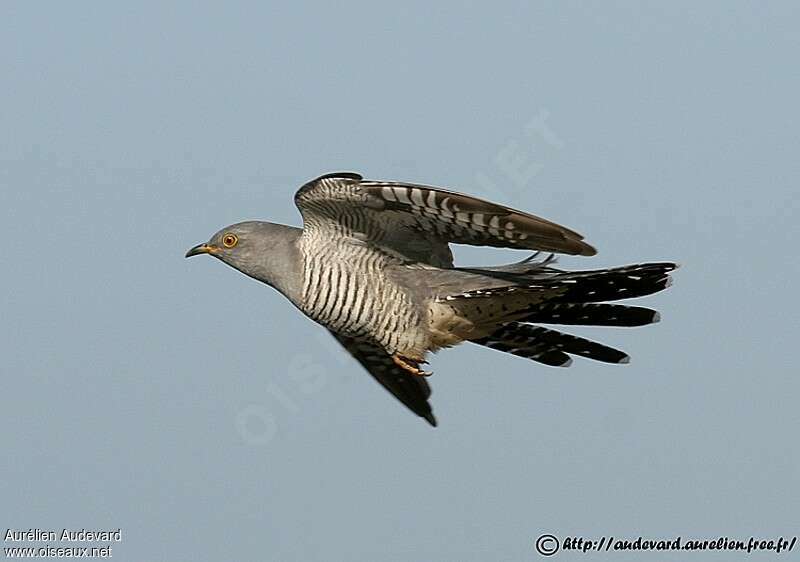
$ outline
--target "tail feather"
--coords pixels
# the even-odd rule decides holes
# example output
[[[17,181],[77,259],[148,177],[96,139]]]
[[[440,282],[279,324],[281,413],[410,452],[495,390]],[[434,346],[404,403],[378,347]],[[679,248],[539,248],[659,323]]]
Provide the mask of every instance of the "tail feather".
[[[593,303],[555,303],[551,302],[534,306],[530,314],[520,320],[524,322],[565,325],[604,326],[631,327],[641,326],[659,322],[661,317],[657,311],[647,308],[634,306]]]
[[[513,309],[506,322],[501,324],[488,336],[473,340],[474,343],[553,366],[567,367],[571,362],[571,355],[613,364],[629,363],[629,356],[622,351],[579,337],[531,324],[546,324],[633,327],[659,322],[660,317],[657,311],[648,308],[606,303],[613,301],[650,295],[669,287],[672,281],[668,274],[678,266],[671,263],[650,263],[603,270],[572,272],[563,272],[544,267],[539,268],[536,275],[505,289],[505,296],[500,289],[477,290],[463,296],[472,299],[481,297],[495,300],[524,297],[528,292],[539,297],[539,302],[534,301],[519,315],[519,309]],[[523,263],[504,268],[502,275],[520,275]]]
[[[490,336],[472,341],[477,344],[549,365],[564,367],[571,365],[571,359],[568,354],[608,363],[620,364],[629,362],[629,356],[621,351],[586,339],[552,330],[520,323],[510,323],[502,326]]]
[[[621,351],[596,342],[532,324],[634,327],[658,322],[660,318],[658,311],[643,307],[612,304],[606,302],[644,296],[659,292],[671,285],[670,273],[678,266],[672,263],[639,264],[604,270],[565,272],[549,267],[549,261],[535,263],[528,261],[480,272],[493,279],[493,283],[476,286],[473,277],[468,290],[438,298],[437,303],[442,303],[453,315],[468,320],[467,325],[476,326],[474,339],[464,338],[474,343],[549,365],[565,367],[571,363],[571,355],[613,364],[628,363],[629,356]],[[473,274],[479,270],[469,270]]]
[[[677,267],[675,263],[650,263],[603,270],[560,273],[548,278],[545,283],[562,287],[565,291],[549,302],[572,303],[595,303],[633,298],[649,295],[667,288],[672,284],[668,274]]]
[[[537,341],[536,338],[521,332],[515,333],[509,328],[504,327],[487,337],[472,340],[473,343],[503,352],[529,359],[546,365],[560,367],[568,367],[572,362],[571,358],[564,352],[556,348],[551,344]]]

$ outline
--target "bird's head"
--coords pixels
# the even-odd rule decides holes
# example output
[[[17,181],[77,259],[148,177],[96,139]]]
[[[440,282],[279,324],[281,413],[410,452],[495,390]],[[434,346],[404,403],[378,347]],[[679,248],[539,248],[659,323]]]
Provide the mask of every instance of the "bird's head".
[[[232,267],[253,278],[276,287],[285,293],[287,289],[285,282],[299,264],[295,256],[296,248],[295,243],[301,231],[296,228],[259,221],[247,221],[228,226],[215,233],[207,242],[196,245],[186,253],[186,257],[207,254],[217,258]]]
[[[256,262],[258,257],[268,250],[268,243],[269,237],[263,225],[268,224],[254,221],[248,221],[227,226],[216,233],[206,242],[192,247],[186,254],[186,258],[198,255],[207,254],[215,257],[235,268],[247,273],[246,268]]]

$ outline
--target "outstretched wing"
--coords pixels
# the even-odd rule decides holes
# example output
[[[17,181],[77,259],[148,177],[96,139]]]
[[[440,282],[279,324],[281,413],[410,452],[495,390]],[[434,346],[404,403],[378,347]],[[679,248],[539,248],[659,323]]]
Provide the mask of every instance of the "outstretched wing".
[[[330,332],[345,348],[379,383],[412,411],[426,420],[435,427],[437,423],[428,400],[431,394],[431,389],[423,377],[413,375],[405,371],[396,365],[390,356],[380,347],[359,341]]]
[[[433,187],[406,183],[364,180],[359,174],[342,172],[321,176],[300,188],[295,197],[309,235],[345,236],[380,247],[411,260],[441,266],[453,265],[448,243],[536,250],[577,255],[593,255],[597,252],[575,231],[533,215],[469,196]]]

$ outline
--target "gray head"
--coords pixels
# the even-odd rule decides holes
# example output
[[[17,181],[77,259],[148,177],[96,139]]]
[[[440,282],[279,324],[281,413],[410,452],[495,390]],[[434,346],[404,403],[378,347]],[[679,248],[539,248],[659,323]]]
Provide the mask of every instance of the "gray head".
[[[186,258],[202,254],[211,255],[247,275],[272,286],[292,298],[292,289],[301,264],[297,257],[296,241],[303,230],[294,227],[258,221],[247,221],[228,226],[215,233],[208,241],[193,247],[186,254]]]

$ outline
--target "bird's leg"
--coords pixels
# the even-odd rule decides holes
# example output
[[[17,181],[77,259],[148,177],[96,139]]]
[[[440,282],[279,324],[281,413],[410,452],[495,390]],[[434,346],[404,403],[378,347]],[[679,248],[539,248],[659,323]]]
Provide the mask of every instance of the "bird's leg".
[[[404,370],[416,376],[422,376],[427,377],[432,375],[434,373],[424,371],[420,369],[420,363],[428,363],[426,362],[420,362],[397,354],[393,354],[392,358],[395,364]]]

